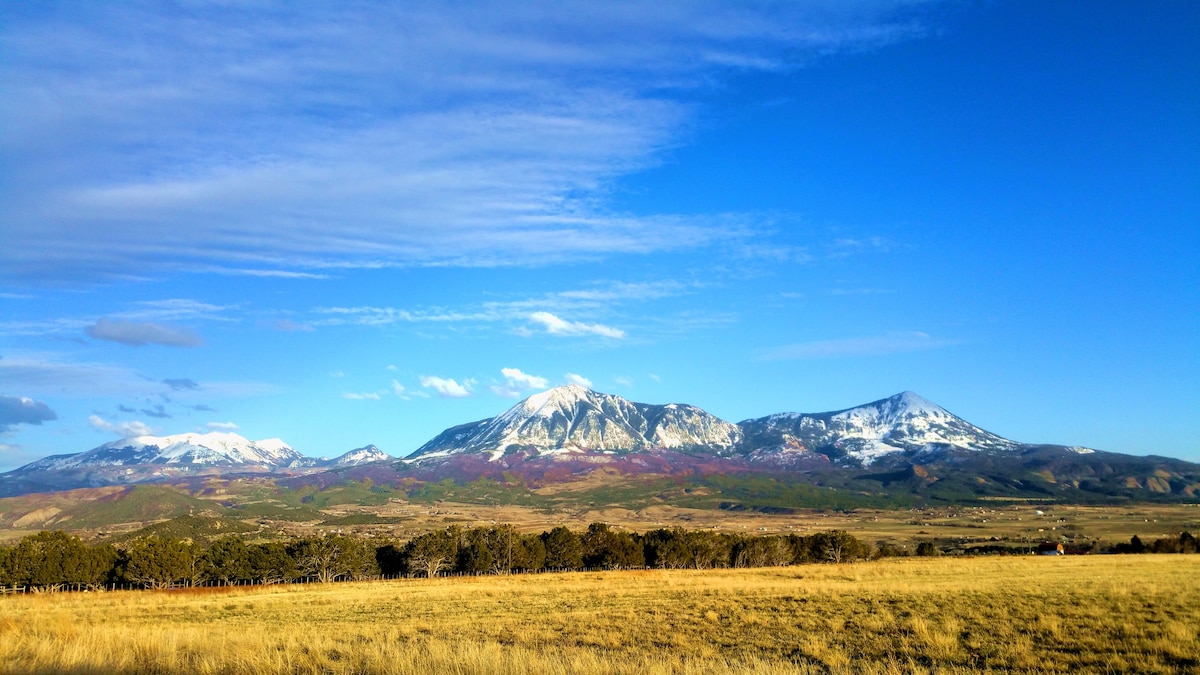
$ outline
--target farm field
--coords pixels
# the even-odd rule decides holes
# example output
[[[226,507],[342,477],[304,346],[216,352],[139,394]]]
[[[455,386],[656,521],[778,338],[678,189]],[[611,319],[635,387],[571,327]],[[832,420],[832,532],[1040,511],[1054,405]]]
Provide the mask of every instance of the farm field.
[[[1200,664],[1200,555],[1051,557],[909,558],[841,565],[815,565],[747,570],[647,571],[470,577],[181,591],[27,595],[0,597],[0,672],[317,673],[621,673],[1062,672],[1196,672]]]

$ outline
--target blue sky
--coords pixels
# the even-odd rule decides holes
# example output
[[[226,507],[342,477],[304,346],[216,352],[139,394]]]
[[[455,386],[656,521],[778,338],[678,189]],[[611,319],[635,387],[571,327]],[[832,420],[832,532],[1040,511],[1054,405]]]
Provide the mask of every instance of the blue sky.
[[[645,403],[688,402],[733,421],[781,411],[833,411],[911,389],[976,424],[1009,438],[1200,460],[1200,6],[1194,3],[791,2],[787,3],[546,3],[457,5],[344,3],[6,3],[0,15],[0,470],[49,454],[79,452],[129,433],[234,430],[249,438],[281,437],[306,455],[334,455],[369,443],[402,457],[448,426],[492,416],[533,391],[573,380]]]

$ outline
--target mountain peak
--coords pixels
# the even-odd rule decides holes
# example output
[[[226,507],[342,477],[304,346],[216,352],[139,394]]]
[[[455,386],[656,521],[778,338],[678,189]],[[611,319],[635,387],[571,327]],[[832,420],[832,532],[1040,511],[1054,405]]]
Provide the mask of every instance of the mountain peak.
[[[237,434],[228,432],[188,433],[163,436],[136,436],[107,443],[89,451],[65,457],[57,461],[54,468],[70,468],[94,466],[116,466],[138,464],[195,465],[248,465],[283,466],[301,456],[281,439],[275,438],[258,441],[251,441]]]
[[[392,460],[393,458],[382,451],[376,445],[370,444],[369,445],[351,450],[336,458],[329,460],[328,465],[335,467],[347,467],[360,465],[375,462]]]
[[[891,405],[892,409],[898,412],[903,412],[911,414],[948,414],[945,409],[911,391],[903,391],[884,400]]]
[[[408,459],[423,459],[462,453],[486,453],[497,461],[510,447],[550,455],[583,451],[612,452],[653,450],[659,448],[704,447],[728,449],[740,441],[740,431],[733,425],[691,406],[670,405],[666,406],[635,403],[616,395],[600,393],[579,385],[571,384],[550,389],[530,396],[497,417],[449,429],[410,455]]]
[[[599,394],[578,384],[568,384],[546,390],[532,395],[525,399],[524,404],[525,409],[533,411],[539,410],[549,404],[572,404],[581,400],[589,400]]]

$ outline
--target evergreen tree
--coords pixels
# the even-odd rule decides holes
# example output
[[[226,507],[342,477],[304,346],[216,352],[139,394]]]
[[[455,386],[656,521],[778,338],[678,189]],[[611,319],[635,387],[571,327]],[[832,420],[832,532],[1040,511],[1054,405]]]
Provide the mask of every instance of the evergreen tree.
[[[147,588],[164,588],[191,581],[195,572],[194,565],[195,557],[192,543],[182,540],[165,538],[158,536],[150,536],[136,540],[123,554],[121,575],[124,581],[140,585]]]
[[[544,545],[545,553],[545,567],[552,569],[561,569],[576,570],[583,567],[582,544],[579,535],[563,526],[558,526],[548,532],[544,532],[540,538]]]
[[[227,585],[250,578],[250,549],[240,537],[234,536],[227,536],[217,540],[210,545],[203,555],[211,578]]]
[[[108,580],[113,564],[113,551],[110,546],[91,547],[78,538],[61,531],[43,531],[23,538],[7,555],[4,575],[9,583],[44,588],[56,588],[75,585],[91,588],[104,584]]]
[[[247,559],[248,575],[249,579],[262,584],[272,584],[289,582],[299,576],[299,571],[296,567],[295,561],[289,554],[285,544],[277,542],[270,542],[249,546]]]
[[[13,576],[9,569],[9,561],[12,550],[6,547],[0,546],[0,586],[9,586],[14,585]]]
[[[480,528],[467,531],[464,535],[466,542],[457,550],[455,565],[455,571],[469,574],[493,571],[496,559],[486,530]]]
[[[404,552],[407,563],[406,567],[410,575],[422,574],[431,578],[437,576],[452,565],[458,549],[458,532],[449,529],[438,532],[428,533],[417,536],[405,544]]]
[[[1181,553],[1197,553],[1200,548],[1198,545],[1197,540],[1190,532],[1185,531],[1181,533],[1179,540],[1179,549]]]
[[[364,540],[342,534],[328,534],[322,537],[310,537],[299,540],[288,547],[289,554],[295,560],[297,568],[302,575],[326,583],[342,579],[364,579],[378,573],[374,547]]]
[[[587,567],[609,569],[621,569],[641,567],[645,566],[644,552],[640,542],[631,533],[611,529],[606,523],[592,523],[581,538],[584,562]]]

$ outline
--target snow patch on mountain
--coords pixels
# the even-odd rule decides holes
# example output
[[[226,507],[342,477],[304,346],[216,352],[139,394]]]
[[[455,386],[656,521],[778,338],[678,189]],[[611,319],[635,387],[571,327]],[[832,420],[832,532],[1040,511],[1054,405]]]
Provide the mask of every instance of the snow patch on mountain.
[[[743,430],[760,445],[801,446],[811,450],[828,449],[845,457],[848,461],[866,466],[888,455],[905,452],[927,453],[949,448],[994,452],[1012,451],[1024,446],[979,428],[911,392],[904,392],[894,396],[850,409],[825,413],[782,413],[742,423]]]
[[[223,466],[238,465],[252,465],[272,467],[283,467],[301,458],[300,454],[279,438],[252,441],[234,433],[210,432],[206,433],[188,433],[166,436],[138,436],[111,442],[82,453],[48,457],[21,468],[29,470],[57,470],[112,466],[125,466],[145,464]]]
[[[561,455],[583,452],[637,451],[702,447],[718,450],[733,448],[740,440],[740,431],[736,426],[694,407],[680,404],[654,405],[635,403],[618,396],[600,393],[572,384],[551,389],[531,396],[494,418],[449,429],[414,452],[408,459],[423,460],[463,453],[485,453],[495,462],[512,448],[531,450],[538,454]]]

